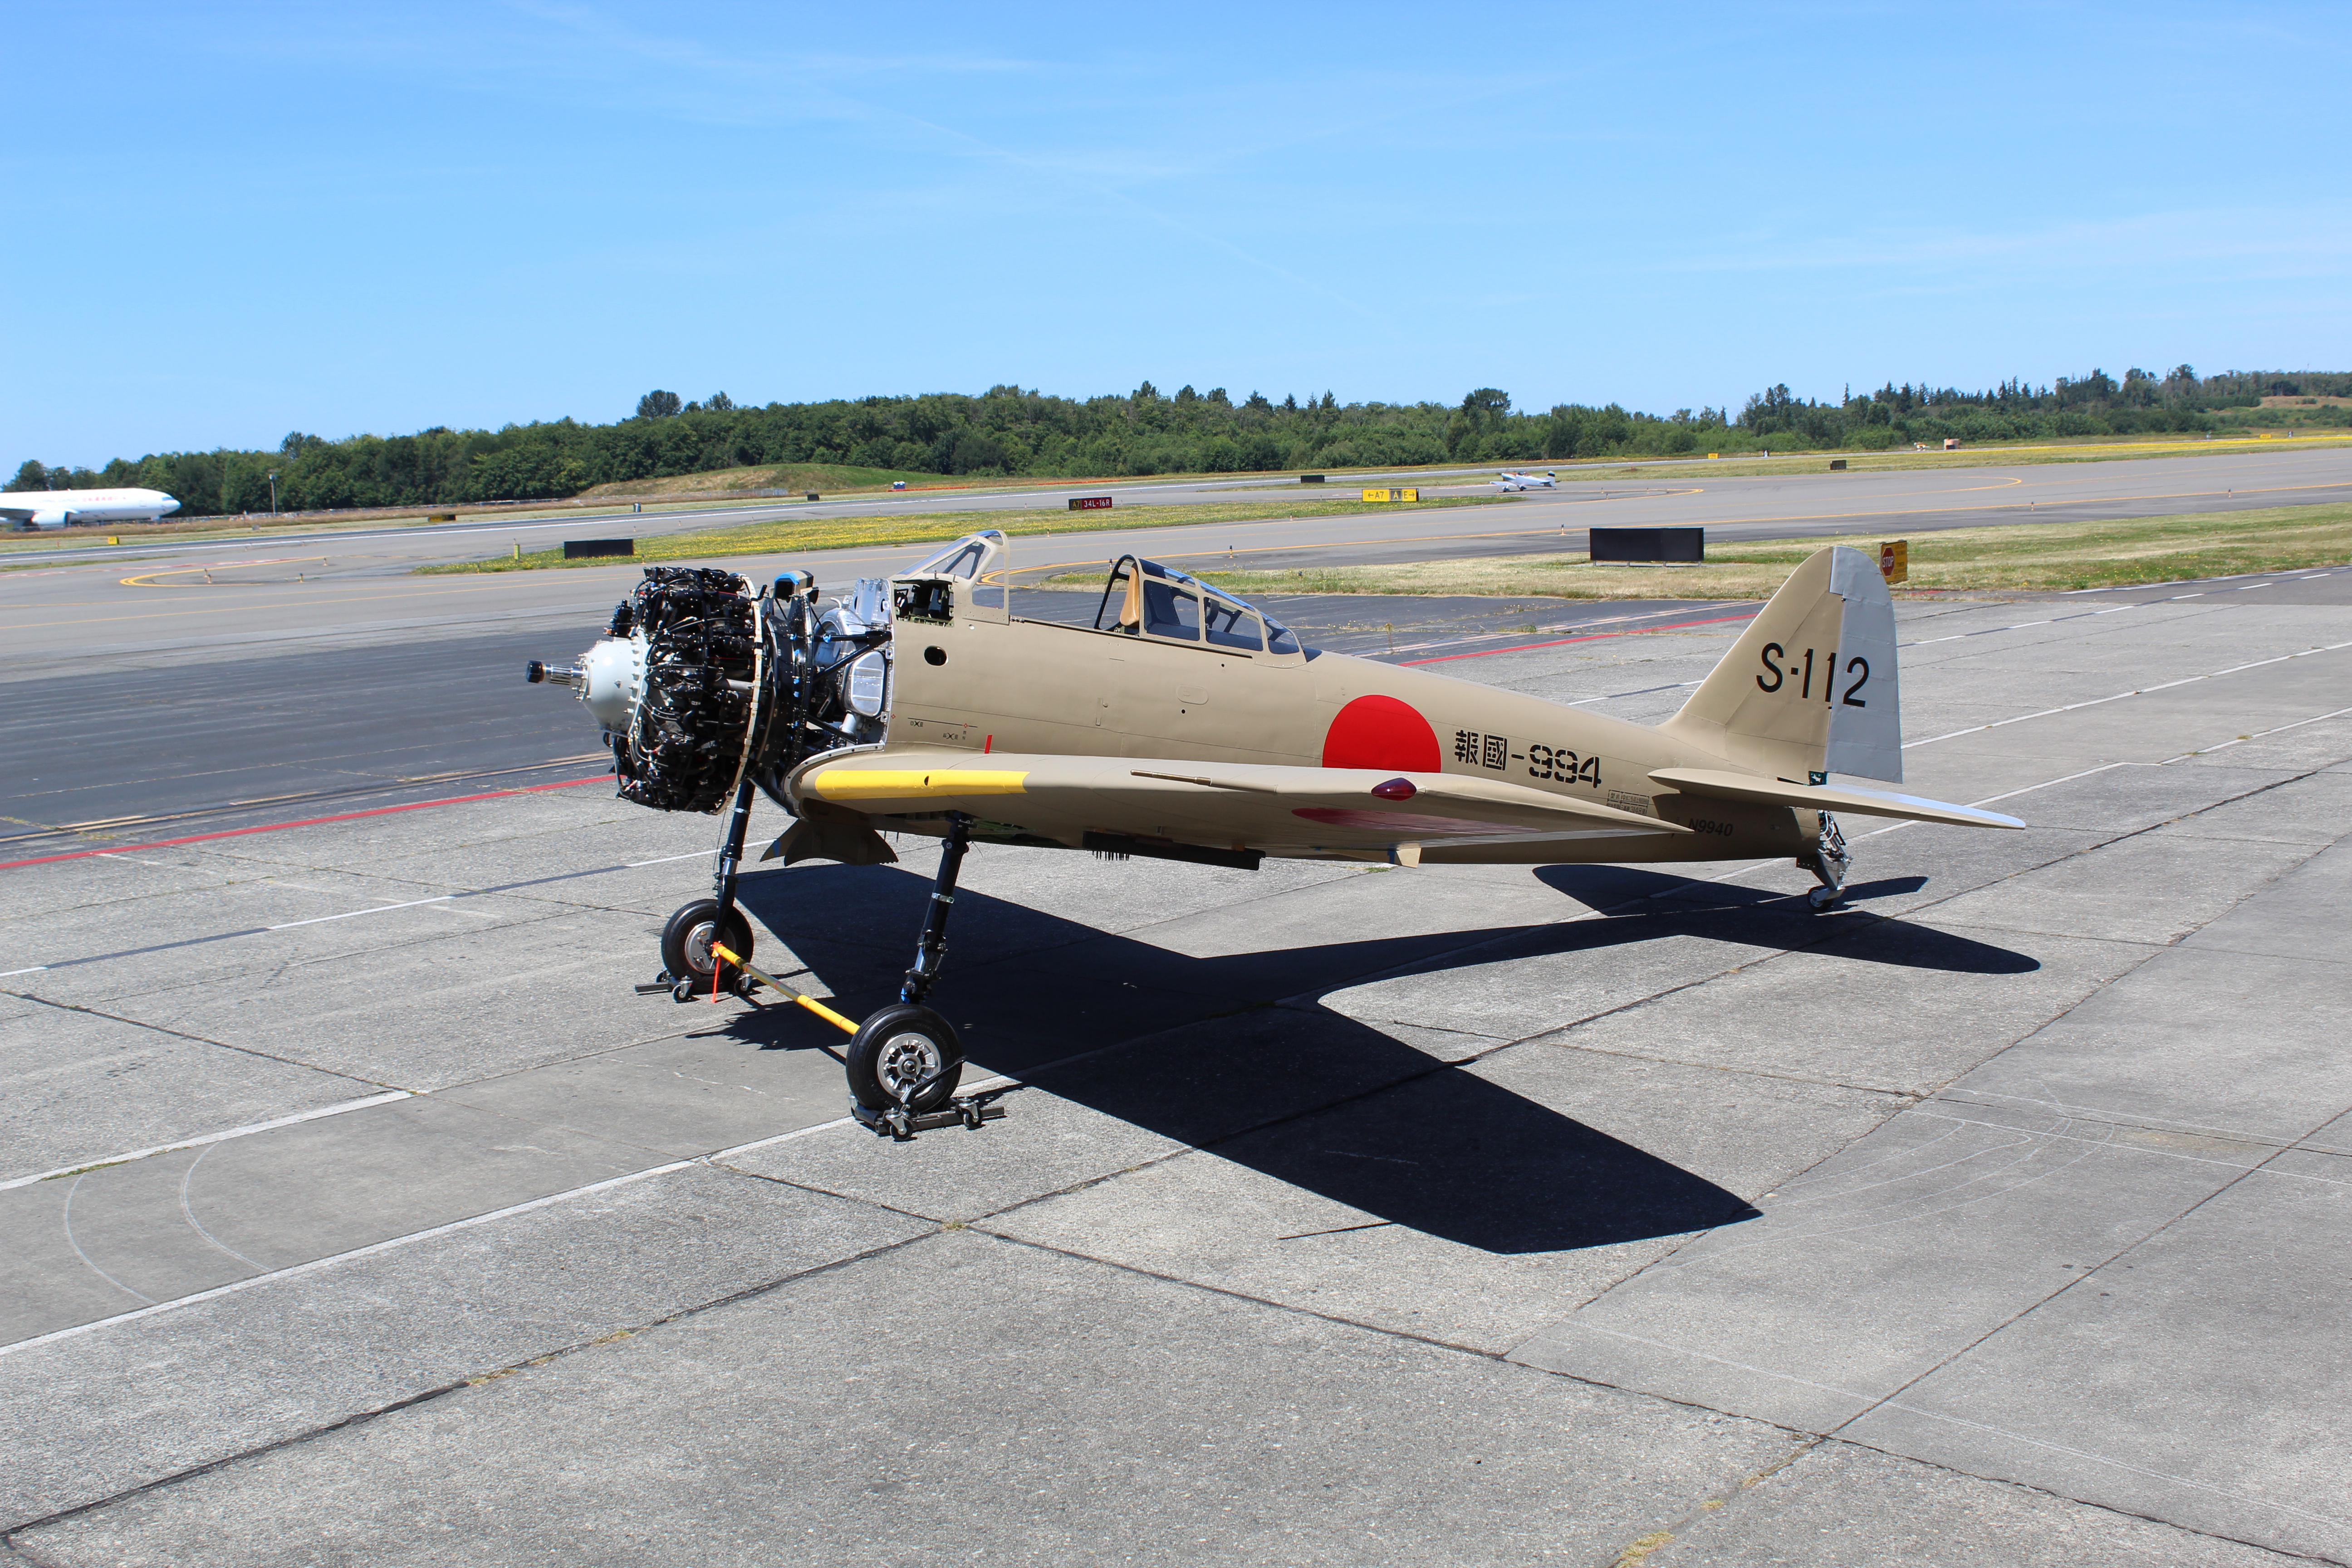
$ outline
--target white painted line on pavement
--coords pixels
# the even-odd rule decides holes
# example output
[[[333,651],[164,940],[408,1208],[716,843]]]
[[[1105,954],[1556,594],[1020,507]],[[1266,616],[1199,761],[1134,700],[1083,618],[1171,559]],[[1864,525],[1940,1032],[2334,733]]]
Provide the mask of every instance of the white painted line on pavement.
[[[314,924],[344,920],[374,913],[446,901],[459,895],[450,894],[426,899],[369,908],[338,914],[289,922],[265,928],[268,931],[278,931]]]
[[[2352,707],[2347,707],[2252,733],[2181,754],[2158,765],[2166,765],[2287,731],[2352,713]]]
[[[623,868],[635,868],[647,866],[666,864],[680,860],[709,856],[717,853],[717,849],[711,848],[688,854],[667,857],[638,862],[625,863]]]
[[[2329,651],[2336,651],[2352,647],[2352,641],[2303,650],[2296,653],[2251,662],[2204,674],[1987,723],[1904,744],[1907,750],[2035,719],[2069,712],[2132,697],[2147,694]]]
[[[77,1337],[106,1328],[124,1324],[308,1274],[339,1264],[371,1257],[564,1201],[688,1168],[698,1162],[689,1160],[675,1162],[599,1182],[257,1276],[203,1291],[0,1346],[0,1358]]]
[[[299,1123],[331,1117],[415,1097],[411,1090],[394,1090],[176,1142],[78,1163],[73,1165],[0,1182],[1,1192],[106,1165],[121,1164],[168,1152],[203,1147]]]
[[[793,1130],[784,1133],[721,1150],[700,1157],[702,1163],[716,1164],[743,1154],[856,1123],[855,1116],[841,1118]],[[963,1088],[961,1092],[967,1095],[1021,1086],[1023,1080],[999,1076]],[[1058,1064],[1048,1062],[1030,1070],[1037,1071]]]

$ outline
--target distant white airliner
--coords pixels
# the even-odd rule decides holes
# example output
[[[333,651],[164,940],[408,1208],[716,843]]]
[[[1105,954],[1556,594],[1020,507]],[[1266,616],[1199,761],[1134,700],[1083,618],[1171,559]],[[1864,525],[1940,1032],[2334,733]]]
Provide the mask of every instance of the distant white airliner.
[[[129,489],[0,492],[0,521],[9,527],[43,529],[110,522],[150,521],[179,509],[182,503],[171,496],[154,489]]]
[[[1523,490],[1536,488],[1551,489],[1556,487],[1556,474],[1549,470],[1541,475],[1506,470],[1495,480],[1489,481],[1490,487],[1508,490]]]

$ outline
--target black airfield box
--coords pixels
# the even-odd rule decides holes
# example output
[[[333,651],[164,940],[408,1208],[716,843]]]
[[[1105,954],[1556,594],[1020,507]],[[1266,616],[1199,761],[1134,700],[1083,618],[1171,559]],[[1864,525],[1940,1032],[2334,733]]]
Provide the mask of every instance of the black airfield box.
[[[564,542],[563,548],[565,560],[599,557],[626,557],[634,555],[634,539],[600,539]]]
[[[1654,527],[1612,528],[1596,527],[1590,530],[1590,560],[1596,563],[1701,563],[1704,560],[1704,527]]]

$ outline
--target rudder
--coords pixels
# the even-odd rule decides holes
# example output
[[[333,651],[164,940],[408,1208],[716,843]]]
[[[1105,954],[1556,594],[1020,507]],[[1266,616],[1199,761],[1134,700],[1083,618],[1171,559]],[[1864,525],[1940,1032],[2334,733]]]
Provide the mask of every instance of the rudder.
[[[1802,563],[1750,623],[1738,642],[1662,730],[1748,768],[1795,782],[1818,782],[1830,772],[1902,782],[1899,685],[1892,602],[1885,583],[1871,558],[1849,547],[1827,547]]]

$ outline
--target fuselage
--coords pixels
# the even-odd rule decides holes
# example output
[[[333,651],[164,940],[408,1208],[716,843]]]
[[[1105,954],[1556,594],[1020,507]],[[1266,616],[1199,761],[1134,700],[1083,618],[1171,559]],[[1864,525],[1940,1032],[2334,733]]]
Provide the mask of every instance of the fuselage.
[[[1379,768],[1481,777],[1678,823],[1695,831],[1646,847],[1643,858],[1706,859],[1799,853],[1808,837],[1790,809],[1663,792],[1647,776],[1659,768],[1726,766],[1725,759],[1648,727],[1579,711],[1541,698],[1330,652],[1245,650],[999,615],[898,626],[887,745],[1319,767]],[[1431,861],[1613,861],[1627,858],[1623,841],[1426,847]]]
[[[0,519],[11,527],[59,528],[74,523],[88,524],[152,521],[179,509],[181,502],[168,494],[150,489],[126,488],[98,489],[52,490],[0,493]]]

